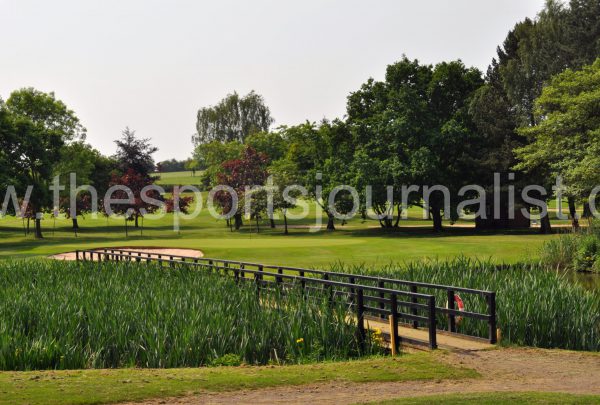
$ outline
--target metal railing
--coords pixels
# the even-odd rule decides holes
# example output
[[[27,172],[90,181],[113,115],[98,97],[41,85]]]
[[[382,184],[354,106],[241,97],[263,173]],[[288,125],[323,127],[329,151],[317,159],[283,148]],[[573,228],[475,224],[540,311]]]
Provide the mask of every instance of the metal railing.
[[[496,343],[496,313],[495,292],[488,291],[355,274],[282,266],[269,265],[247,262],[208,258],[201,258],[178,255],[165,255],[125,249],[76,250],[76,260],[96,261],[155,262],[162,266],[188,265],[233,277],[238,281],[254,281],[259,295],[261,288],[270,287],[286,288],[291,285],[300,287],[302,291],[318,290],[327,292],[332,300],[337,296],[343,296],[355,313],[359,338],[363,343],[366,334],[365,325],[365,317],[372,316],[383,318],[387,317],[390,325],[391,343],[396,346],[399,342],[398,327],[401,323],[410,324],[413,328],[426,327],[428,331],[428,346],[432,349],[437,348],[437,319],[442,316],[447,319],[449,332],[456,333],[456,316],[470,318],[488,323],[488,341],[492,344]],[[455,309],[454,304],[455,293],[472,294],[484,297],[487,303],[488,313],[467,312]],[[445,291],[448,300],[447,307],[436,306],[436,298],[434,294],[422,293],[424,289],[436,291]],[[422,342],[403,337],[405,342],[417,344]]]

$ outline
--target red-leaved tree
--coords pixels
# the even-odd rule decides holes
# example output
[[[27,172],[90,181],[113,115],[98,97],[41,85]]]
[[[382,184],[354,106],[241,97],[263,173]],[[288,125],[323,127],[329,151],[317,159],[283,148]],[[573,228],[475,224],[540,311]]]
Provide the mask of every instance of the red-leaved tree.
[[[246,146],[240,158],[227,161],[221,165],[221,170],[217,175],[219,184],[231,187],[238,194],[238,207],[232,207],[233,202],[230,194],[225,191],[218,191],[215,195],[215,200],[225,214],[233,209],[235,210],[234,218],[234,222],[236,230],[242,226],[242,210],[245,199],[250,197],[247,193],[246,188],[254,186],[263,186],[268,176],[267,167],[269,160],[265,153],[260,153],[250,146]]]
[[[129,203],[115,204],[111,207],[113,211],[118,214],[125,215],[129,212],[130,216],[126,216],[126,220],[130,220],[135,222],[135,227],[139,228],[139,218],[144,216],[144,212],[152,213],[161,207],[147,202],[150,198],[162,202],[162,197],[157,190],[150,189],[145,192],[146,202],[142,198],[142,190],[147,186],[154,185],[154,179],[150,176],[138,173],[134,169],[130,169],[121,177],[114,175],[111,182],[111,186],[119,185],[129,188],[133,194],[133,198]],[[112,196],[115,199],[119,199],[126,200],[130,198],[124,190],[116,190]]]

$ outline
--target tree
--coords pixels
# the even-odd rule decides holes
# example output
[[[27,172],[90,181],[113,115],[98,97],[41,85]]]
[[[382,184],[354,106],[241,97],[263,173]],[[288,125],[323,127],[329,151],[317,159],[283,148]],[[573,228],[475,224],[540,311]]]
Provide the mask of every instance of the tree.
[[[377,82],[371,79],[348,98],[348,124],[353,135],[337,141],[335,145],[342,143],[341,151],[342,161],[349,155],[354,145],[352,173],[353,185],[363,188],[373,180],[373,210],[384,218],[380,221],[383,227],[397,226],[399,220],[393,221],[394,206],[399,218],[401,211],[400,196],[401,185],[412,184],[420,186],[433,185],[443,185],[449,188],[452,202],[456,205],[459,189],[473,179],[475,156],[469,146],[476,144],[478,136],[468,111],[469,104],[475,93],[483,83],[480,72],[473,68],[467,68],[459,61],[440,63],[434,67],[420,64],[417,60],[411,61],[405,57],[400,61],[387,67],[385,82]],[[443,196],[438,191],[431,195],[428,208],[433,220],[435,230],[442,230],[442,212],[445,206]],[[396,191],[392,205],[388,201],[386,185],[392,185]],[[408,204],[421,205],[420,198],[414,193],[406,198]]]
[[[344,159],[348,154],[343,142],[344,139],[348,140],[347,128],[342,121],[337,120],[332,123],[323,120],[318,127],[315,123],[308,122],[296,126],[280,128],[281,137],[288,143],[285,159],[292,163],[297,169],[299,177],[307,188],[309,194],[328,217],[327,230],[335,230],[333,213],[328,204],[328,196],[335,186],[344,184],[345,172],[343,168],[349,159]]]
[[[127,127],[122,133],[122,138],[115,141],[118,148],[115,158],[122,173],[127,173],[130,169],[139,174],[147,177],[155,168],[155,164],[152,156],[158,149],[150,144],[150,139],[141,139],[136,137],[135,132]]]
[[[11,151],[15,148],[14,126],[10,115],[4,104],[3,100],[0,97],[0,189],[5,191],[10,184],[13,183],[14,175],[14,168],[11,162]]]
[[[54,131],[59,134],[65,142],[79,139],[84,140],[86,136],[86,131],[73,111],[69,109],[61,100],[57,100],[53,92],[45,93],[32,88],[23,88],[12,93],[6,103],[7,108],[15,115],[28,118],[32,122],[40,126],[46,131]]]
[[[541,167],[548,168],[552,177],[562,176],[566,189],[566,194],[569,198],[569,207],[574,228],[578,227],[575,209],[575,202],[584,202],[596,185],[600,184],[600,146],[600,58],[595,63],[578,70],[568,69],[553,78],[536,101],[535,110],[537,125],[521,127],[520,132],[529,139],[529,144],[515,150],[520,161],[517,167],[527,171],[537,170]]]
[[[150,139],[140,139],[135,137],[135,131],[126,128],[121,139],[116,141],[118,148],[115,158],[119,168],[123,174],[121,177],[114,175],[111,185],[122,185],[131,188],[135,200],[133,204],[121,204],[117,212],[124,214],[128,212],[132,213],[131,219],[135,221],[135,227],[139,228],[139,218],[143,216],[143,210],[153,212],[157,207],[144,202],[141,197],[142,188],[153,184],[155,179],[149,175],[154,169],[154,161],[152,156],[158,149],[150,144]],[[149,197],[158,200],[162,200],[156,191],[151,191]]]
[[[268,156],[271,161],[274,161],[280,159],[284,156],[286,149],[286,143],[279,132],[257,132],[248,136],[245,141],[245,144],[250,146],[258,152],[263,153]]]
[[[597,0],[570,0],[568,7],[559,1],[549,0],[535,20],[527,19],[517,24],[508,34],[503,46],[498,48],[498,71],[512,110],[514,111],[518,126],[536,126],[540,117],[534,111],[535,101],[541,94],[543,88],[553,76],[567,68],[578,69],[584,64],[592,63],[597,56],[600,48],[600,5]],[[538,165],[535,170],[529,166],[527,173],[529,182],[550,187],[551,168]],[[541,233],[549,233],[551,229],[550,219],[548,215],[541,218]],[[492,114],[487,121],[492,122],[498,114]],[[541,197],[547,200],[551,196]],[[570,204],[573,212],[572,200]]]
[[[169,159],[171,160],[167,160],[157,163],[156,166],[158,172],[177,172],[186,170],[185,165],[188,161],[179,161],[175,159]]]
[[[197,160],[194,159],[190,159],[186,161],[184,166],[186,170],[191,171],[192,173],[192,177],[195,177],[197,171],[199,167],[199,164]]]
[[[154,183],[152,179],[130,168],[124,175],[120,176],[114,175],[111,186],[119,185],[128,188],[132,193],[132,200],[128,203],[124,203],[113,205],[113,212],[124,215],[126,223],[131,219],[135,224],[135,228],[139,228],[139,218],[144,216],[144,213],[152,213],[161,207],[148,203],[149,199],[162,202],[162,198],[158,191],[153,189],[143,192],[144,188]],[[124,190],[117,190],[113,195],[114,199],[128,200],[130,196]],[[145,202],[142,196],[147,197]]]
[[[61,149],[61,153],[60,159],[54,168],[54,175],[60,177],[60,182],[65,188],[61,195],[59,208],[63,212],[72,220],[74,230],[79,229],[78,221],[78,217],[83,215],[92,211],[93,206],[104,196],[111,178],[111,174],[116,168],[116,163],[112,160],[101,155],[101,153],[82,141],[77,141],[66,145]],[[71,213],[71,192],[76,191],[71,189],[71,185],[70,176],[72,173],[76,175],[77,184],[74,186],[83,185],[93,186],[96,190],[97,200],[93,201],[92,196],[87,190],[80,193],[76,196],[75,205],[75,211]]]
[[[248,190],[254,186],[263,186],[268,176],[267,170],[268,160],[267,156],[261,153],[256,152],[252,147],[246,146],[240,158],[227,161],[222,164],[221,170],[217,175],[219,183],[230,187],[238,194],[238,206],[234,207],[229,193],[222,191],[217,192],[215,198],[225,213],[235,209],[234,220],[235,227],[238,231],[242,225],[242,213],[246,198],[252,198],[252,191]]]
[[[4,108],[12,127],[12,148],[10,152],[10,164],[13,168],[14,174],[13,180],[23,193],[27,186],[34,186],[29,203],[31,212],[35,213],[35,238],[43,238],[41,226],[41,214],[52,208],[52,197],[49,191],[49,187],[56,163],[60,158],[60,153],[64,144],[85,136],[85,130],[73,112],[67,108],[63,102],[56,99],[53,93],[43,93],[31,88],[13,91],[6,102]]]
[[[247,137],[253,133],[262,131],[266,132],[274,121],[270,114],[269,108],[265,105],[263,97],[252,91],[246,95],[241,97],[235,92],[228,95],[215,106],[205,107],[198,111],[196,128],[198,132],[191,138],[195,145],[207,143],[214,141],[225,142],[236,141],[243,143]]]
[[[204,169],[201,180],[202,184],[206,187],[218,185],[217,175],[221,170],[221,166],[223,162],[238,158],[242,152],[244,147],[240,142],[235,141],[224,143],[217,141],[214,141],[196,146],[194,153],[194,160],[197,161],[200,168]]]
[[[274,186],[273,195],[273,209],[281,210],[284,221],[284,235],[289,234],[288,230],[287,211],[297,206],[295,205],[294,200],[300,197],[300,191],[296,189],[292,190],[289,190],[289,198],[284,198],[284,190],[288,187],[294,185],[299,185],[301,178],[297,165],[293,161],[284,158],[273,162],[268,169],[269,174],[272,176]]]

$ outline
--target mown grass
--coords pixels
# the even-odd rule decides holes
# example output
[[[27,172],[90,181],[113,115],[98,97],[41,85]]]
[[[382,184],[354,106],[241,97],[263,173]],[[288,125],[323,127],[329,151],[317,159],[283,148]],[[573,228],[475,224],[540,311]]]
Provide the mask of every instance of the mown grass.
[[[337,270],[380,275],[386,277],[437,284],[450,285],[496,292],[497,320],[504,343],[537,347],[600,351],[600,290],[588,291],[581,286],[570,281],[566,276],[556,272],[549,271],[540,265],[530,264],[498,265],[490,261],[483,261],[464,258],[460,258],[448,261],[433,261],[381,267],[336,265]],[[486,322],[465,318],[458,326],[458,331],[483,337],[488,337],[488,326]],[[465,310],[471,312],[488,313],[486,301],[481,296],[459,293],[465,304]],[[445,291],[419,288],[419,292],[436,295],[436,305],[443,308],[446,304],[447,298]],[[439,328],[447,328],[447,319],[440,316],[437,323]]]
[[[357,218],[342,226],[338,223],[335,232],[312,232],[307,228],[315,224],[314,203],[310,203],[310,215],[302,220],[290,220],[290,235],[283,235],[281,213],[276,221],[277,229],[270,229],[267,222],[262,223],[258,234],[255,224],[247,221],[241,231],[231,232],[224,220],[216,220],[210,216],[205,208],[196,219],[180,219],[180,230],[175,232],[173,213],[158,219],[145,218],[143,231],[130,228],[126,238],[123,218],[116,217],[95,219],[88,215],[79,218],[80,229],[76,237],[71,227],[71,220],[61,217],[55,221],[47,215],[43,222],[45,240],[35,240],[32,234],[24,236],[24,221],[10,217],[0,218],[0,259],[23,257],[38,257],[80,249],[114,246],[152,246],[199,249],[210,257],[303,267],[325,267],[338,260],[350,264],[366,263],[382,265],[397,262],[436,258],[445,259],[462,255],[479,258],[491,258],[498,262],[517,262],[526,257],[536,254],[544,241],[555,238],[551,235],[539,235],[536,230],[488,232],[463,227],[472,226],[472,222],[464,221],[454,226],[446,222],[447,228],[443,233],[431,232],[431,221],[423,220],[419,207],[411,207],[408,220],[400,222],[400,228],[395,230],[381,229],[377,221]]]
[[[95,404],[142,400],[148,398],[170,397],[207,392],[217,392],[244,389],[255,389],[286,385],[297,385],[331,381],[360,382],[429,380],[475,378],[479,376],[474,370],[454,367],[438,360],[436,355],[428,353],[415,353],[392,358],[378,357],[341,363],[335,362],[326,362],[318,364],[285,366],[187,368],[179,369],[120,369],[57,371],[13,372],[0,372],[0,405],[27,404],[31,405],[52,404]]]
[[[275,291],[261,290],[260,301],[254,283],[235,284],[234,279],[210,274],[187,267],[173,268],[123,263],[74,263],[47,261],[4,261],[0,265],[0,369],[9,370],[147,367],[154,368],[196,366],[219,364],[286,362],[296,363],[354,358],[379,352],[380,348],[374,340],[369,339],[363,348],[356,337],[356,326],[347,317],[347,308],[342,304],[330,306],[325,295],[314,294],[309,300],[292,291],[284,297]]]
[[[463,404],[500,405],[530,404],[537,405],[551,405],[574,404],[572,405],[596,404],[600,403],[600,395],[580,395],[564,393],[546,392],[491,392],[489,393],[468,393],[437,395],[428,395],[420,397],[410,398],[400,398],[393,400],[377,402],[377,404],[386,405],[407,405],[436,404],[459,405]]]
[[[160,173],[155,175],[156,179],[157,178],[155,183],[162,186],[171,185],[179,185],[183,186],[188,185],[200,185],[202,171],[196,171],[195,175],[190,171],[182,171],[180,172],[174,172]]]

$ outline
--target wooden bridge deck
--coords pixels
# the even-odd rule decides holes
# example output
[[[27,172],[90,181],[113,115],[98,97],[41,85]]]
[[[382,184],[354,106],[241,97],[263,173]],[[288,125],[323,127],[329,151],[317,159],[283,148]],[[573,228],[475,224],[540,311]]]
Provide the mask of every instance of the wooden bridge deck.
[[[486,339],[482,339],[464,335],[449,333],[447,331],[437,330],[437,343],[439,348],[451,350],[470,351],[487,350],[496,346],[489,343]],[[415,329],[411,327],[413,326],[400,324],[398,327],[398,332],[400,339],[400,345],[429,350],[428,343],[428,330],[423,328]],[[379,329],[389,342],[390,330],[390,324],[385,320],[372,317],[365,317],[365,323],[366,327],[372,330]]]

